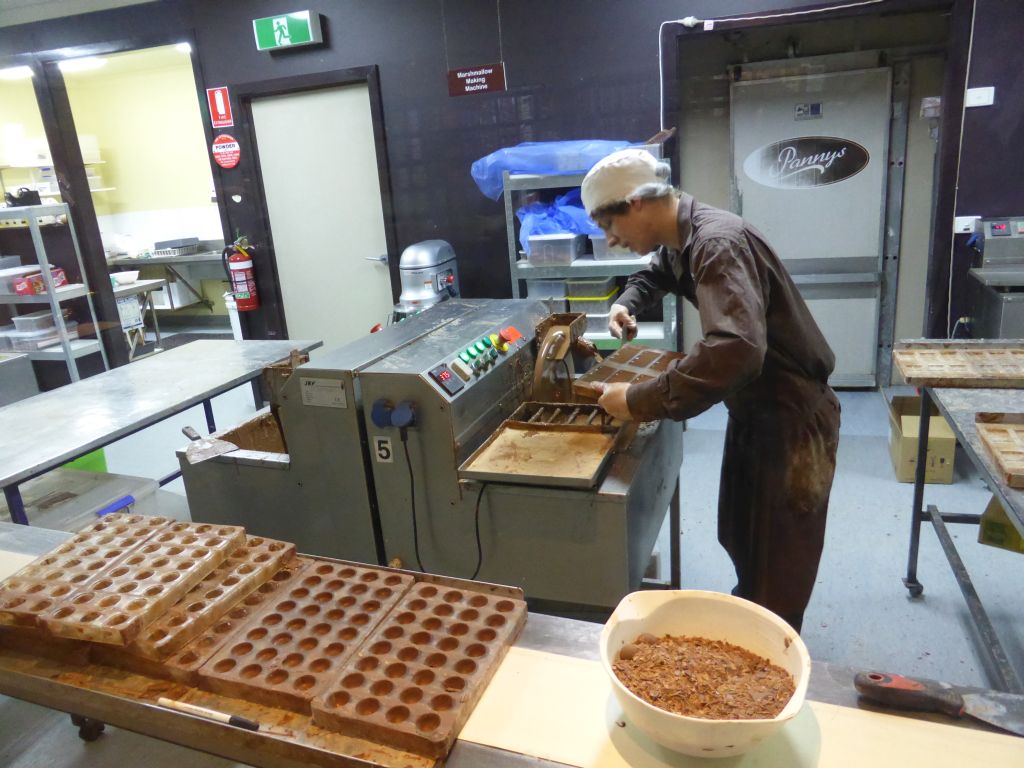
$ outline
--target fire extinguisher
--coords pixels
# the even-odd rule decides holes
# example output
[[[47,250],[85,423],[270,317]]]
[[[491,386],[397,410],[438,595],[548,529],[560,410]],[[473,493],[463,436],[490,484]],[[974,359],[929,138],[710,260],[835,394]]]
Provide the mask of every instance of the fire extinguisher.
[[[255,281],[252,257],[245,248],[248,244],[244,238],[228,246],[222,251],[222,259],[230,281],[238,311],[248,311],[256,309],[260,306]]]

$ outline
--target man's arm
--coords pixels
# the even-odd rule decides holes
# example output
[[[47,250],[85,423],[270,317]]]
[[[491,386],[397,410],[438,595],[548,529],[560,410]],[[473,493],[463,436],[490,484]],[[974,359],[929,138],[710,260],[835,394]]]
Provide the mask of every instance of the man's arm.
[[[760,374],[767,347],[766,310],[768,298],[752,254],[745,242],[720,237],[694,248],[692,259],[697,302],[704,337],[688,356],[676,362],[656,380],[630,386],[625,394],[632,418],[646,420],[661,418],[685,419],[697,415],[744,386]]]
[[[666,248],[659,248],[652,256],[649,266],[632,274],[627,281],[626,288],[615,303],[622,305],[634,316],[639,312],[660,302],[665,294],[675,289],[674,280],[669,263],[669,256]]]

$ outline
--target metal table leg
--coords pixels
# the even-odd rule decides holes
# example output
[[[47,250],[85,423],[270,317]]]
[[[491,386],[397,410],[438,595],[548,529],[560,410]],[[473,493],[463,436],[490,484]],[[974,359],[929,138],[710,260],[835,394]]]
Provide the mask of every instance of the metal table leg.
[[[993,676],[996,689],[1019,694],[1024,693],[1024,686],[1013,667],[984,608],[945,524],[952,517],[958,518],[953,522],[970,522],[970,520],[961,520],[964,516],[942,515],[934,505],[928,505],[927,514],[931,522],[970,611],[972,621],[989,662],[989,672]]]
[[[211,434],[216,431],[216,426],[211,401],[207,399],[203,401],[203,405],[207,426],[208,433]]]
[[[264,399],[260,380],[258,377],[251,380],[250,385],[251,383],[255,408],[258,410],[262,409],[264,405]]]
[[[18,524],[25,525],[29,525],[25,511],[22,497],[20,493],[20,488],[18,484],[15,484],[4,487],[4,494],[12,522]]]
[[[908,557],[907,575],[902,581],[909,591],[911,597],[919,597],[923,592],[923,587],[917,579],[917,566],[922,522],[927,519],[923,506],[923,498],[927,460],[927,448],[929,439],[931,398],[929,389],[925,386],[921,391],[921,404],[918,440],[918,449]]]
[[[670,505],[670,535],[671,539],[670,552],[670,580],[672,589],[681,589],[681,512],[680,508],[681,486],[681,474],[676,479],[673,494]]]

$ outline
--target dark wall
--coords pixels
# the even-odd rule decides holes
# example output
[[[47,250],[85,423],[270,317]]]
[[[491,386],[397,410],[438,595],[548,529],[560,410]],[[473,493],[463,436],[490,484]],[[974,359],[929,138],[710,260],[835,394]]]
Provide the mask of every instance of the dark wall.
[[[1020,16],[1024,6],[1019,0],[979,0],[976,10],[973,51],[968,79],[968,87],[995,86],[995,103],[991,106],[966,109],[964,116],[962,149],[956,200],[956,214],[992,217],[1024,215],[1024,183],[1022,151],[1024,139],[1024,21]],[[968,236],[958,234],[954,239],[951,259],[944,262],[940,287],[948,286],[952,304],[948,306],[941,295],[936,303],[930,331],[935,335],[946,335],[959,317],[970,317],[972,313],[968,272],[977,257],[974,251],[967,247]]]
[[[658,32],[661,21],[688,16],[746,14],[816,5],[792,0],[521,0],[492,3],[475,0],[392,0],[325,2],[316,7],[323,14],[327,46],[275,54],[257,53],[252,42],[251,19],[293,9],[279,0],[172,0],[163,2],[0,30],[0,66],[16,54],[130,38],[156,44],[193,34],[203,86],[230,85],[371,65],[378,66],[393,203],[396,261],[403,247],[419,240],[441,236],[455,245],[465,295],[497,297],[510,295],[502,204],[483,197],[469,177],[470,163],[495,149],[529,140],[592,138],[646,139],[658,131]],[[1012,95],[1021,78],[1023,20],[1011,11],[1019,9],[1019,0],[979,0],[971,84],[997,85],[997,107],[967,112],[959,210],[970,212],[997,196],[1016,213],[1024,209],[1024,182],[1014,175],[1011,150],[1020,143],[1024,101]],[[505,61],[508,92],[449,98],[445,75],[448,68],[499,61]],[[242,168],[221,173],[228,233],[251,218],[232,211],[223,189],[241,188],[247,201],[257,200],[251,173]],[[258,336],[279,331],[278,318],[256,317],[250,329]],[[329,127],[299,126],[296,134],[315,140],[330,140]]]

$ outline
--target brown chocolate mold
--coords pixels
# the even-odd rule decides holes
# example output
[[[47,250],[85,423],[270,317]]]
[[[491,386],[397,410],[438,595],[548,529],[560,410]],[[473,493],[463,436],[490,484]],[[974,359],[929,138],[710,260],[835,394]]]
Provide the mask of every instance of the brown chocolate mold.
[[[594,400],[593,384],[598,382],[635,384],[652,380],[668,369],[671,362],[685,356],[675,352],[652,349],[631,343],[624,345],[589,370],[573,382],[573,391],[577,397],[584,400]]]
[[[39,616],[47,611],[74,591],[74,587],[63,582],[26,579],[15,576],[6,580],[0,593],[0,625],[28,627],[36,627]]]
[[[165,612],[145,628],[133,644],[132,650],[140,655],[156,660],[165,658],[178,650],[214,624],[240,600],[269,579],[295,556],[295,545],[291,543],[247,535],[244,545],[234,550],[225,561]]]
[[[307,558],[297,557],[286,566],[279,569],[272,577],[235,604],[211,626],[177,652],[162,661],[152,660],[138,654],[134,643],[126,647],[107,645],[92,645],[91,659],[95,662],[149,676],[173,680],[194,687],[199,685],[198,669],[242,626],[250,619],[259,606],[292,586],[297,575],[313,561]]]
[[[425,582],[416,585],[367,639],[329,686],[313,702],[313,722],[319,726],[434,758],[445,756],[526,619],[526,601]]]
[[[216,693],[309,714],[311,700],[324,688],[334,682],[345,662],[412,585],[414,577],[394,572],[327,561],[313,561],[277,599],[266,602],[199,670],[200,685]]]
[[[170,519],[120,513],[115,513],[106,516],[96,523],[84,529],[55,549],[31,562],[11,578],[30,579],[41,581],[69,583],[73,586],[81,587],[101,571],[120,562],[133,550],[154,535],[173,523]],[[0,590],[7,588],[5,582],[0,585]]]
[[[160,530],[132,550],[112,567],[101,569],[76,590],[38,618],[53,635],[121,645],[133,640],[141,630],[177,601],[225,560],[228,554],[244,542],[244,529],[231,526],[212,526],[205,524],[175,523]]]

